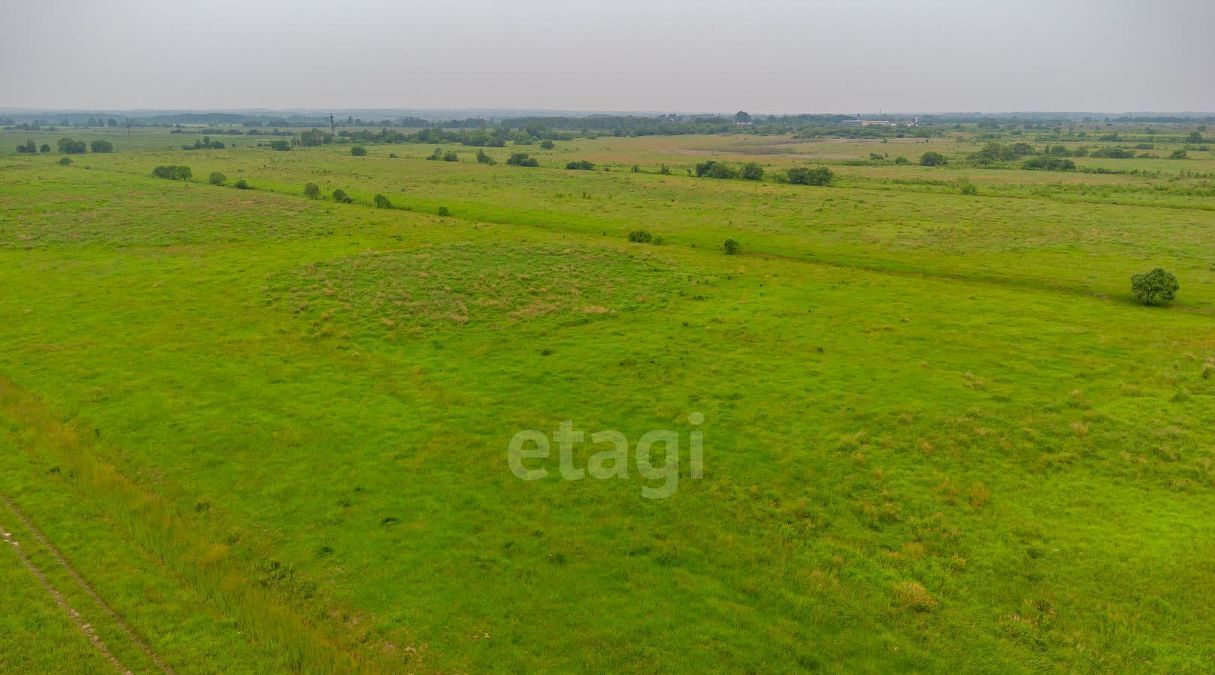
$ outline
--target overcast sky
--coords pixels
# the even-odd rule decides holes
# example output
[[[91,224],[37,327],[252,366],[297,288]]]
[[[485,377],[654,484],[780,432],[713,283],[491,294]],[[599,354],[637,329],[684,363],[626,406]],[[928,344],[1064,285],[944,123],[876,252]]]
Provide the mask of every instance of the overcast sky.
[[[531,108],[594,110],[803,112],[952,111],[1215,111],[1215,0],[526,0],[341,0],[4,0],[0,9],[0,106],[103,109],[358,108]]]

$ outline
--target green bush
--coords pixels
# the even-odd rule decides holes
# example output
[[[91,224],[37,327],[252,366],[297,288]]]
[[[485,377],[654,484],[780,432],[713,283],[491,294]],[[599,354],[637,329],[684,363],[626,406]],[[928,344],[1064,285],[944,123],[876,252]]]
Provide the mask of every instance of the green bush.
[[[366,148],[362,146],[352,146],[351,151],[351,156],[366,156],[367,152]]]
[[[115,149],[113,144],[111,142],[104,140],[95,140],[90,143],[90,151],[94,153],[113,153]]]
[[[381,194],[376,194],[373,201],[376,208],[387,209],[391,209],[393,207],[389,199],[385,196]]]
[[[741,244],[737,241],[729,237],[723,244],[723,250],[728,255],[737,255],[741,250]]]
[[[454,162],[458,161],[459,157],[457,152],[453,151],[448,151],[443,154],[442,161]]]
[[[65,154],[82,154],[86,152],[86,143],[82,141],[77,141],[71,138],[62,138],[57,141],[58,152]]]
[[[786,174],[786,178],[789,183],[800,185],[823,186],[828,185],[834,180],[834,174],[826,167],[809,168],[805,167],[794,167],[787,170]]]
[[[1169,159],[1186,159],[1188,155],[1186,150],[1182,149],[1179,149],[1172,152]]]
[[[762,180],[764,174],[764,170],[757,162],[750,162],[744,165],[740,173],[741,177],[745,180],[751,180],[755,181]]]
[[[904,156],[898,156],[893,160],[895,165],[904,165],[909,164],[908,158]]]
[[[305,185],[304,190],[305,195],[311,199],[318,199],[320,196],[320,189],[318,185],[310,182]]]
[[[538,160],[525,153],[513,153],[508,159],[506,163],[511,166],[532,167],[538,167],[539,163]]]
[[[943,154],[934,151],[930,151],[923,154],[920,159],[920,165],[933,167],[947,164],[948,160]]]
[[[478,163],[489,165],[494,165],[497,163],[496,160],[486,153],[485,153],[483,149],[479,149],[476,158]]]
[[[1156,268],[1149,273],[1132,275],[1132,294],[1139,303],[1146,305],[1163,305],[1173,300],[1179,288],[1178,281],[1174,275],[1160,268]]]
[[[695,171],[697,177],[706,177],[722,179],[732,179],[738,177],[738,170],[723,163],[712,160],[696,164]]]
[[[72,159],[68,157],[62,157],[58,162],[60,165],[65,166],[72,164]]]
[[[1038,156],[1025,161],[1022,165],[1022,168],[1028,170],[1071,171],[1076,169],[1074,160],[1052,156]]]
[[[269,147],[276,151],[289,151],[292,149],[289,141],[280,139],[279,140],[270,141]]]
[[[154,176],[161,178],[172,180],[188,180],[192,178],[192,171],[189,166],[177,165],[162,165],[154,168],[152,172]]]
[[[253,188],[246,180],[242,178],[237,180],[232,187],[242,190],[248,190]]]
[[[208,182],[212,185],[221,186],[225,184],[228,178],[223,174],[219,172],[212,172],[209,177]]]
[[[345,191],[339,188],[334,190],[332,194],[333,200],[338,203],[343,203],[347,204],[352,203],[353,199],[349,197]]]
[[[630,242],[641,243],[650,243],[654,240],[652,234],[645,230],[636,230],[628,233],[628,239]]]
[[[553,149],[555,146],[554,141],[546,139],[539,144],[542,149],[549,150]]]
[[[960,187],[960,192],[962,195],[973,196],[978,194],[977,187],[967,179],[962,179]]]
[[[586,160],[580,160],[578,161],[571,161],[566,164],[565,168],[569,170],[585,170],[589,171],[595,169],[595,165],[591,162]]]

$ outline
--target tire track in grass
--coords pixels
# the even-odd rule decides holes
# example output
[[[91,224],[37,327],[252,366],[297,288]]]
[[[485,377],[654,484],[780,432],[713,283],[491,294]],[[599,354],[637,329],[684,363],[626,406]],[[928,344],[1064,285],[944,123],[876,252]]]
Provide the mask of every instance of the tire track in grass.
[[[161,671],[169,675],[174,675],[175,671],[156,654],[147,643],[134,630],[101,596],[50,541],[47,537],[9,497],[0,493],[0,500],[15,518],[46,550],[93,601],[121,630],[130,642],[140,649]],[[0,527],[5,540],[12,544],[27,567],[68,613],[94,644],[121,672],[129,673],[92,630],[90,624],[84,623],[78,612],[67,605],[61,594],[51,585],[42,572],[29,560],[8,531]]]
[[[21,548],[20,544],[4,526],[0,523],[0,537],[5,542],[11,545],[21,563],[39,583],[59,608],[65,612],[73,623],[85,636],[97,651],[120,673],[131,675],[132,671],[120,662],[94,630],[91,624],[84,621],[79,612],[67,603],[66,599],[50,582],[43,571],[32,562]]]

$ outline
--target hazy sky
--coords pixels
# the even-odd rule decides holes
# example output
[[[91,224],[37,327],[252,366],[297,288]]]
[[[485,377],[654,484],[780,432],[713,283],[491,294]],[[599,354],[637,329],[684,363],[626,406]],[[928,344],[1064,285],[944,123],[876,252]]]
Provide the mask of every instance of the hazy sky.
[[[0,6],[0,106],[60,108],[441,108],[472,107],[604,110],[802,112],[945,111],[1215,111],[1215,0],[526,0],[340,0],[4,0]]]

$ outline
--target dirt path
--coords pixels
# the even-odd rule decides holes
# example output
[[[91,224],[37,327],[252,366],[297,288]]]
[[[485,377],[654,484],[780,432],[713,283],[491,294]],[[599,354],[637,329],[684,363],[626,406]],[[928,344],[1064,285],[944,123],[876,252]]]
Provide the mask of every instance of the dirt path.
[[[173,669],[165,663],[119,614],[104,600],[96,590],[71,564],[49,540],[46,536],[11,499],[4,495],[0,495],[0,500],[17,521],[31,534],[68,573],[93,601],[122,631],[130,642],[139,648],[162,672],[173,675]],[[62,594],[51,584],[42,571],[27,557],[17,541],[8,530],[0,526],[0,530],[5,541],[11,544],[24,564],[59,605],[99,651],[122,673],[132,672],[121,664],[88,623],[84,622],[79,613],[67,603]]]

